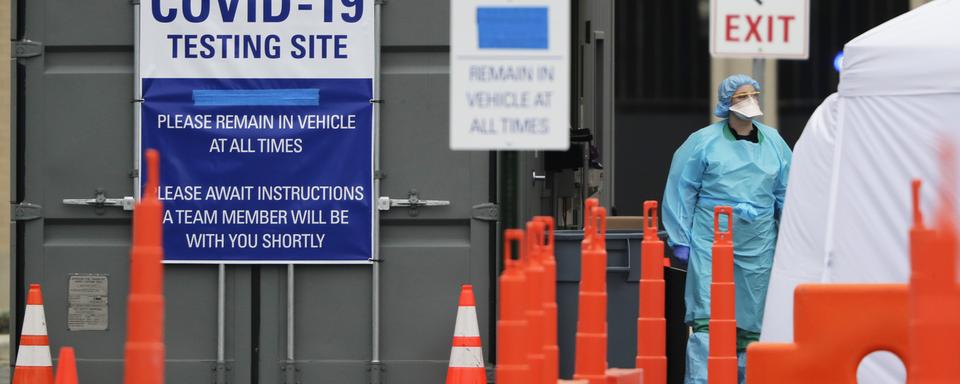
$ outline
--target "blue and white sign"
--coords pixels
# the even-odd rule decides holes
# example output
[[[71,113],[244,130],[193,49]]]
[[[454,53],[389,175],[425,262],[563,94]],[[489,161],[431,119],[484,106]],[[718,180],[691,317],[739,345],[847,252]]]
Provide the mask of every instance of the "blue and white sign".
[[[451,48],[450,145],[452,150],[565,150],[569,147],[570,110],[570,0],[457,0],[451,2]]]
[[[140,151],[153,147],[161,153],[160,197],[164,204],[163,232],[167,263],[368,263],[372,255],[374,218],[372,100],[374,60],[373,0],[147,0],[140,5],[139,71],[142,100],[139,123]]]

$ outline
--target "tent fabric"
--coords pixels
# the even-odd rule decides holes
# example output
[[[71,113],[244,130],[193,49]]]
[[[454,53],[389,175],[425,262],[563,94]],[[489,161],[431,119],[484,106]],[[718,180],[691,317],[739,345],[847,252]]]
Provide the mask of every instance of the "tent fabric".
[[[939,154],[945,143],[952,143],[960,153],[960,58],[960,0],[936,0],[868,31],[847,44],[837,96],[829,97],[813,116],[798,142],[794,155],[761,339],[767,341],[786,341],[792,339],[792,290],[797,283],[822,281],[828,283],[905,283],[909,277],[908,233],[911,223],[911,180],[923,180],[921,206],[929,225],[933,216],[941,172]],[[865,358],[858,371],[859,382],[882,383],[905,383],[905,368],[890,354]]]
[[[829,203],[824,255],[825,265],[821,280],[828,283],[906,283],[910,275],[908,235],[912,220],[911,180],[919,179],[924,182],[921,198],[921,206],[928,220],[932,216],[941,169],[938,162],[938,154],[942,143],[956,140],[956,133],[945,129],[947,122],[960,122],[960,93],[937,95],[841,97],[841,114]],[[906,375],[903,366],[890,355],[866,358],[858,372],[859,382],[880,383],[904,383]]]
[[[960,33],[955,18],[960,12],[960,2],[951,0],[936,0],[893,19],[848,42],[844,48],[844,58],[839,93],[843,96],[911,95],[948,93],[960,91],[960,78],[956,74],[960,57]]]
[[[782,342],[792,341],[793,305],[793,290],[798,283],[819,283],[823,270],[824,259],[823,255],[827,218],[827,206],[823,203],[828,200],[837,121],[838,95],[833,93],[816,109],[804,129],[802,135],[795,145],[784,211],[781,219],[776,252],[767,299],[761,341]]]

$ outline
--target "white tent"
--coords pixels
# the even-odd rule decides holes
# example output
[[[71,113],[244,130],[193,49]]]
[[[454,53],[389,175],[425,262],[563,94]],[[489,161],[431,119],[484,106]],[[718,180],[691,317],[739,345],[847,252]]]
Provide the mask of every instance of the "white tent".
[[[767,304],[762,340],[778,341],[792,340],[792,299],[789,307],[785,306],[785,297],[792,297],[792,287],[801,282],[845,282],[868,283],[906,282],[909,276],[908,233],[911,217],[911,179],[924,180],[922,207],[928,218],[933,214],[935,190],[940,176],[938,154],[942,143],[951,141],[960,145],[960,24],[960,0],[936,0],[868,31],[847,44],[837,99],[828,99],[811,121],[797,145]],[[860,382],[879,383],[904,382],[903,368],[889,356],[881,359],[868,359],[862,367]],[[824,132],[835,132],[836,141],[828,140]],[[823,179],[828,171],[829,179],[825,196]]]
[[[815,110],[794,148],[784,212],[781,219],[779,235],[761,335],[763,341],[786,342],[792,341],[793,305],[793,291],[797,284],[820,281],[823,272],[825,227],[827,222],[827,205],[823,203],[828,201],[837,118],[837,94],[832,94]]]

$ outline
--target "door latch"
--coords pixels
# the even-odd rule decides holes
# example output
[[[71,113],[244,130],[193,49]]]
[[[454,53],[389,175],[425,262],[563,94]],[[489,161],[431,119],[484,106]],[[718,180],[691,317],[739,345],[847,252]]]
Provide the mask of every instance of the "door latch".
[[[107,198],[104,191],[101,189],[97,189],[95,193],[95,197],[90,199],[63,199],[63,204],[68,205],[78,205],[93,206],[99,211],[106,207],[120,207],[126,211],[130,211],[134,209],[135,199],[131,196],[127,196],[120,198]]]
[[[410,216],[417,216],[419,212],[418,208],[423,207],[450,206],[450,201],[442,200],[430,200],[420,199],[417,190],[411,190],[408,194],[408,199],[393,199],[385,196],[379,197],[377,204],[378,210],[383,211],[388,211],[394,207],[408,207]]]

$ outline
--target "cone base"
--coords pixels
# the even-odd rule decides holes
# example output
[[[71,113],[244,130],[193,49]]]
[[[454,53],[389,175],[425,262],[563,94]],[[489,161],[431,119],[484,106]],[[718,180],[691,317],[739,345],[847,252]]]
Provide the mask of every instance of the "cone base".
[[[607,379],[605,374],[598,375],[574,375],[574,380],[582,380],[590,384],[607,384]]]
[[[642,369],[633,369],[611,368],[606,371],[607,383],[610,384],[641,384],[645,383]]]
[[[16,368],[13,377],[12,384],[54,384],[54,376],[52,367],[49,366],[45,367],[25,367],[21,366]]]
[[[737,357],[710,357],[708,360],[708,379],[711,384],[737,384],[738,374]]]
[[[486,384],[486,370],[483,368],[462,368],[450,367],[447,372],[446,384]]]
[[[649,357],[641,356],[636,359],[636,367],[643,370],[644,383],[655,384],[666,384],[666,378],[667,362],[666,357],[661,356],[657,357]]]

